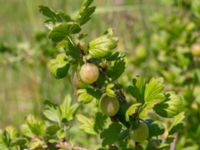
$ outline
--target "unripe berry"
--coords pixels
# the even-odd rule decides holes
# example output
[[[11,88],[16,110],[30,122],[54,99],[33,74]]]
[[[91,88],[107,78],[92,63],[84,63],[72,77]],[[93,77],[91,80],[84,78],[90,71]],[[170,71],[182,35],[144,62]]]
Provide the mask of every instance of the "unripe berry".
[[[132,134],[131,137],[135,142],[141,142],[147,139],[149,135],[149,129],[146,123],[144,122],[140,122],[138,128],[135,129]]]
[[[194,57],[195,56],[200,57],[200,44],[193,44],[191,48],[191,51]]]
[[[105,96],[101,99],[100,104],[100,105],[102,112],[109,116],[113,116],[116,115],[119,110],[119,102],[116,98],[112,98],[107,96]]]
[[[82,64],[80,71],[80,77],[83,82],[87,84],[91,84],[93,83],[98,79],[99,75],[99,71],[97,66],[91,63],[87,63],[83,65]]]

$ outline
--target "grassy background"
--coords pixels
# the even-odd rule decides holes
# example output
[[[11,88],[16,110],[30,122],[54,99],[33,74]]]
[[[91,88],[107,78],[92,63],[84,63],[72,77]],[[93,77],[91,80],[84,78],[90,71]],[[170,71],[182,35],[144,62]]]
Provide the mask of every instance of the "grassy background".
[[[69,78],[62,80],[55,80],[49,73],[46,67],[42,66],[38,63],[35,63],[32,67],[24,62],[13,65],[11,65],[0,67],[0,127],[11,124],[14,125],[18,125],[23,121],[25,116],[30,113],[34,113],[36,115],[40,115],[41,104],[46,99],[50,99],[54,101],[61,101],[67,92],[73,92]],[[144,35],[148,39],[148,33],[151,32],[151,26],[149,23],[149,15],[162,11],[166,7],[161,7],[160,0],[96,0],[97,11],[93,16],[91,22],[85,25],[84,30],[89,33],[89,38],[93,38],[99,35],[109,27],[113,27],[115,32],[120,39],[119,45],[119,49],[125,50],[128,52],[132,52],[134,48],[134,42],[139,34]],[[0,42],[1,42],[20,47],[24,47],[32,49],[35,47],[36,43],[34,39],[35,34],[40,31],[44,31],[43,23],[44,19],[42,15],[38,11],[38,5],[46,5],[58,10],[62,10],[66,12],[73,13],[78,9],[81,1],[79,0],[62,0],[58,1],[52,0],[8,0],[5,2],[4,0],[0,0],[0,6],[2,6],[0,10]]]

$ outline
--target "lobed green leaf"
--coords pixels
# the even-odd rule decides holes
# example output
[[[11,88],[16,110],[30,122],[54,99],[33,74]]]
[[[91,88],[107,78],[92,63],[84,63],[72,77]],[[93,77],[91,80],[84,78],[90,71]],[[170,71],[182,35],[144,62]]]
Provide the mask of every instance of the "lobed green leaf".
[[[99,92],[94,90],[95,89],[89,88],[85,88],[87,89],[79,89],[78,92],[78,101],[86,104],[87,103],[88,103],[92,101],[100,99],[100,95]]]
[[[85,0],[83,1],[78,14],[76,21],[81,25],[85,24],[86,23],[90,20],[91,16],[94,12],[96,8],[95,6],[91,6],[90,8],[91,3],[92,5],[93,0]]]
[[[126,121],[127,121],[131,120],[128,118],[135,113],[137,112],[135,111],[139,108],[138,107],[142,105],[141,103],[134,103],[136,104],[132,104],[127,110],[125,116],[126,117]]]
[[[46,6],[41,6],[43,5],[39,6],[39,10],[42,14],[48,18],[49,19],[45,21],[48,22],[54,22],[52,23],[60,22],[64,22],[62,21],[66,22],[71,21],[71,20],[70,16],[62,12],[60,12],[58,13]]]
[[[101,133],[101,137],[103,140],[102,144],[103,146],[110,145],[114,144],[119,138],[122,127],[119,123],[112,123],[110,126]]]
[[[83,115],[79,114],[75,116],[77,117],[77,118],[80,123],[82,123],[82,126],[81,124],[80,129],[89,134],[95,135],[99,134],[95,131],[94,126],[94,121],[93,120],[86,117]]]
[[[70,65],[65,54],[63,53],[58,55],[57,55],[56,59],[52,59],[49,63],[49,68],[50,72],[54,75],[55,78],[59,79],[63,78],[67,75]]]
[[[108,31],[102,36],[101,36],[94,40],[89,43],[89,54],[94,58],[104,58],[109,56],[110,54],[111,56],[112,49],[116,48],[118,40],[117,38],[113,36],[113,32],[112,29],[108,29]]]
[[[163,93],[162,93],[164,88],[163,83],[163,79],[161,78],[152,78],[149,82],[148,84],[147,82],[145,89],[144,98],[145,102],[147,102],[155,100],[162,100],[164,97]]]
[[[176,116],[173,118],[173,121],[170,127],[169,128],[169,134],[173,134],[183,126],[183,122],[181,121],[183,121],[185,117],[185,113],[183,112],[180,113]]]
[[[67,36],[71,35],[72,34],[76,34],[80,32],[81,30],[80,26],[77,23],[73,22],[69,22],[65,23],[61,23],[55,26],[49,34],[49,38],[53,40],[55,42],[59,42],[67,38]]]
[[[169,92],[169,94],[168,92],[166,96],[165,94],[165,100],[155,105],[154,108],[153,108],[156,113],[161,116],[164,117],[170,118],[175,116],[184,110],[183,103],[183,101],[181,97],[177,95],[173,92]]]

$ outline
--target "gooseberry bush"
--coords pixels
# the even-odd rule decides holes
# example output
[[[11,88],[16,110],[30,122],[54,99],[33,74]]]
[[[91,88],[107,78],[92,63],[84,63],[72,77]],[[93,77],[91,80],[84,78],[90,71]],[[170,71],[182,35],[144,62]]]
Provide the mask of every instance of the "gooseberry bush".
[[[93,148],[100,150],[109,150],[160,149],[168,149],[173,146],[179,128],[181,128],[184,117],[183,107],[183,99],[181,95],[177,95],[174,91],[166,91],[163,78],[153,78],[146,80],[140,76],[132,77],[130,85],[125,86],[118,81],[128,66],[126,63],[126,54],[117,50],[118,38],[114,36],[114,31],[110,28],[98,37],[88,42],[87,35],[83,30],[82,26],[86,24],[91,18],[91,16],[95,11],[96,7],[92,5],[93,0],[84,0],[81,5],[79,12],[75,15],[69,15],[63,12],[57,12],[45,6],[40,6],[40,11],[46,18],[45,24],[49,31],[48,38],[54,42],[56,49],[56,56],[49,61],[48,67],[50,71],[55,78],[60,79],[70,76],[74,86],[75,96],[67,95],[61,104],[56,104],[50,101],[45,101],[43,112],[44,118],[38,119],[32,115],[27,116],[26,120],[21,126],[19,130],[10,126],[0,131],[0,149],[9,150],[19,150],[23,149],[34,150],[59,150],[85,150]],[[78,143],[71,143],[70,130],[75,125],[83,132],[91,137],[99,137],[100,139],[96,147],[89,144],[83,146]],[[82,112],[82,108],[87,108],[88,105],[92,105],[87,115]],[[73,99],[77,100],[74,103]]]

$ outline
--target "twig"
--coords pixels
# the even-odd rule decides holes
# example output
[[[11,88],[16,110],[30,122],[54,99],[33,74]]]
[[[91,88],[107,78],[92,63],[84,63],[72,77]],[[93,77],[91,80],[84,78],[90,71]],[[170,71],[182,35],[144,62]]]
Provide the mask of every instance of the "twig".
[[[170,150],[175,150],[176,148],[176,144],[178,136],[178,133],[175,133],[174,135],[174,139],[172,144],[170,146]]]

